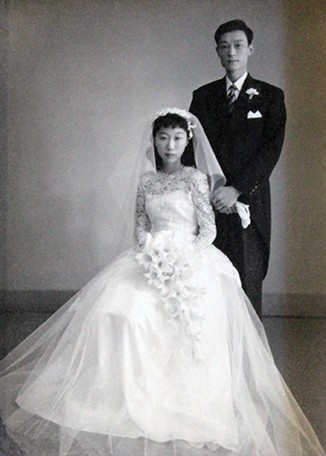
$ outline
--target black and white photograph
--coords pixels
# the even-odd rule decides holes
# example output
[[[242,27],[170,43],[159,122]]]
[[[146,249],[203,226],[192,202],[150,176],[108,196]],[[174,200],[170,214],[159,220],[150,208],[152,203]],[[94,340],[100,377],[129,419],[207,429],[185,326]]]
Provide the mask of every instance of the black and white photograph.
[[[326,5],[323,0],[89,0],[0,0],[0,456],[326,456],[326,204],[326,129],[326,47],[325,43]]]

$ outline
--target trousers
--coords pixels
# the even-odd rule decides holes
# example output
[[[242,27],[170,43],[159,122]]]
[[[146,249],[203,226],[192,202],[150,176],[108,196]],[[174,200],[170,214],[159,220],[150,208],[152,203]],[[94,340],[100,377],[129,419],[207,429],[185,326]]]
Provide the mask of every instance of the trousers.
[[[229,258],[239,273],[243,288],[250,300],[259,318],[262,316],[262,290],[264,274],[265,256],[266,255],[263,242],[259,233],[256,227],[253,223],[243,230],[238,214],[225,214],[217,213],[216,218],[217,236],[213,244]]]

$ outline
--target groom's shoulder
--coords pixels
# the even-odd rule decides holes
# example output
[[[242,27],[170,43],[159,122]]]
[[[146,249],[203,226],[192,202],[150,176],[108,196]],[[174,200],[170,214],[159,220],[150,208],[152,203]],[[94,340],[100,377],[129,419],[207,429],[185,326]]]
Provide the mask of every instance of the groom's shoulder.
[[[197,95],[202,95],[209,94],[215,91],[221,87],[224,87],[225,83],[225,78],[220,79],[216,80],[215,80],[201,86],[197,88],[192,92]]]
[[[282,89],[281,88],[269,83],[268,82],[252,78],[251,79],[253,87],[259,90],[260,89],[262,95],[268,97],[276,97],[274,96],[284,97],[284,93]]]

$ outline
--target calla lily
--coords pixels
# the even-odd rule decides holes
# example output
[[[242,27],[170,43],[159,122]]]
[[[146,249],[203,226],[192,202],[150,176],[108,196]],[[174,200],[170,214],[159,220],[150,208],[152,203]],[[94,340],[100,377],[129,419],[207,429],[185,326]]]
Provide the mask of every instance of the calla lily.
[[[136,260],[144,271],[144,275],[148,280],[149,284],[153,285],[159,293],[162,305],[162,310],[165,314],[168,320],[177,328],[177,324],[182,327],[185,334],[190,340],[193,345],[198,343],[200,340],[200,323],[204,317],[200,311],[199,301],[201,296],[202,290],[192,284],[192,269],[191,265],[194,260],[194,255],[190,256],[189,252],[182,250],[173,242],[173,238],[167,232],[161,232],[154,239],[150,234],[146,239],[145,244],[141,252],[136,255]],[[196,348],[193,346],[193,353],[197,352]]]

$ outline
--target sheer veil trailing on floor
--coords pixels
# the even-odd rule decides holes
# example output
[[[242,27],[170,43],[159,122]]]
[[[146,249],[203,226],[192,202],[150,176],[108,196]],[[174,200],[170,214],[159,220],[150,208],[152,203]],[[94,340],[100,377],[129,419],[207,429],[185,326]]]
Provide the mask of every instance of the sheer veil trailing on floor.
[[[190,306],[197,304],[203,316],[199,320],[198,355],[194,356],[191,345],[178,323],[179,314],[173,315],[175,325],[166,318],[158,290],[150,284],[136,259],[140,248],[132,247],[123,252],[47,321],[16,348],[0,363],[1,413],[9,435],[31,456],[325,456],[316,435],[276,368],[263,327],[241,287],[238,274],[228,259],[211,244],[197,251],[188,247],[196,237],[195,230],[199,220],[211,221],[211,206],[204,199],[207,183],[200,172],[187,167],[168,177],[155,171],[151,133],[149,128],[145,133],[144,159],[135,160],[133,174],[135,181],[144,171],[148,171],[141,183],[151,218],[153,239],[170,235],[172,253],[185,252],[189,261],[188,302]],[[114,198],[115,216],[121,215],[125,218],[112,233],[117,242],[128,235],[130,217],[134,214],[137,183],[131,180],[125,194],[121,192],[120,178],[124,170],[119,163],[109,182]],[[213,169],[203,167],[210,161],[205,159],[205,165],[197,161],[197,166],[209,176],[211,187],[225,182],[217,161],[212,162]],[[194,142],[204,145],[207,140],[197,119],[191,116],[189,121],[194,123]],[[175,228],[169,232],[171,219]]]

